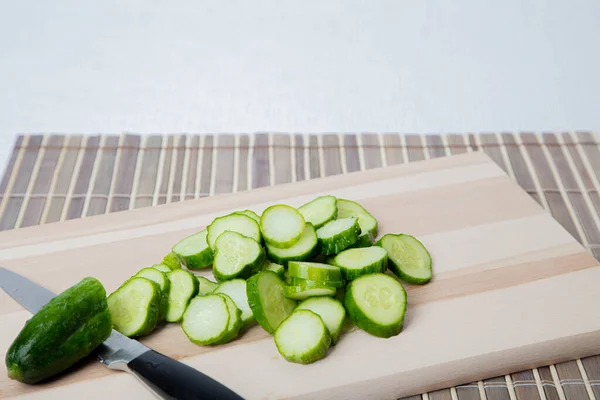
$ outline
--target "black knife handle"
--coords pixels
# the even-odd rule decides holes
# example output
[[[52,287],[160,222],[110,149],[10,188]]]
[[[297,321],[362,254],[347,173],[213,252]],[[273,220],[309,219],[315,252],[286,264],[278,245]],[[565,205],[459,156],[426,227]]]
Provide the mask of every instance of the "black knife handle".
[[[222,384],[196,370],[186,365],[161,354],[153,350],[149,350],[131,361],[127,364],[131,372],[141,379],[153,390],[163,397],[181,400],[242,400],[244,399]]]

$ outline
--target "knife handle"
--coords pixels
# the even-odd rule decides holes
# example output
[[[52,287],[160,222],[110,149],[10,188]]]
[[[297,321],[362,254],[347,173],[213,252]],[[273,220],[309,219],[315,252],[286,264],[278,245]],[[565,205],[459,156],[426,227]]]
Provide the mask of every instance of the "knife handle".
[[[162,399],[198,400],[242,400],[244,399],[222,384],[195,369],[153,350],[149,350],[127,363],[127,370],[138,378],[151,390]]]

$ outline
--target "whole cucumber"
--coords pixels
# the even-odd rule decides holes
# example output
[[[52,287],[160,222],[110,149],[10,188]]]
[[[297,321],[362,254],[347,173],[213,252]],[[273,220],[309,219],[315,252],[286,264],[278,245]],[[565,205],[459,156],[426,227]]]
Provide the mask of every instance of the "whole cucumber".
[[[27,322],[8,350],[5,358],[9,378],[29,384],[37,383],[60,373],[88,355],[110,335],[112,330],[112,319],[107,305],[105,288],[96,278],[87,277],[52,299]]]

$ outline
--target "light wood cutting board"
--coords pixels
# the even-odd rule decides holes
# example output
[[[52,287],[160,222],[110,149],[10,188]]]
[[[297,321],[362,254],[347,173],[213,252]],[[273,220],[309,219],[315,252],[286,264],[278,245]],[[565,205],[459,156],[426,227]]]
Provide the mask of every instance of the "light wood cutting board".
[[[140,268],[157,262],[180,239],[205,227],[214,217],[236,210],[249,208],[259,213],[270,204],[285,203],[297,206],[319,195],[328,194],[360,201],[380,221],[380,234],[404,232],[418,236],[430,250],[434,261],[434,280],[420,287],[407,286],[409,304],[403,333],[390,339],[379,339],[357,330],[344,335],[326,358],[309,366],[288,363],[279,356],[271,337],[257,325],[231,344],[215,347],[198,347],[187,340],[178,324],[169,324],[142,340],[145,344],[194,367],[224,383],[248,399],[271,399],[292,398],[313,399],[396,398],[598,353],[600,342],[600,269],[598,263],[561,226],[482,153],[474,153],[257,190],[0,233],[0,264],[16,271],[59,293],[86,276],[96,276],[110,292]],[[127,373],[111,372],[93,360],[73,372],[42,386],[29,386],[8,380],[3,362],[0,368],[0,398],[19,397],[35,399],[63,398],[110,399],[154,398]],[[0,353],[2,357],[30,314],[0,290]]]

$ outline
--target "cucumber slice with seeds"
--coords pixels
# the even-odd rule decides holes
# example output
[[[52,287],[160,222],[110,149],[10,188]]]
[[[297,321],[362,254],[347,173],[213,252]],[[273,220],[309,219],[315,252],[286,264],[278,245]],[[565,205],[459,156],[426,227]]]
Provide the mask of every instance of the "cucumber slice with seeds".
[[[163,264],[155,264],[150,267],[153,268],[165,273],[167,273],[171,271],[172,270],[165,265]]]
[[[224,294],[229,296],[234,302],[236,306],[241,312],[241,316],[240,316],[243,326],[247,326],[254,321],[254,316],[248,302],[247,291],[247,282],[242,279],[233,279],[235,280],[226,281],[220,284],[214,291],[215,294]]]
[[[213,253],[207,242],[207,229],[183,239],[172,248],[172,252],[178,259],[182,265],[189,269],[197,269],[209,266],[213,260]]]
[[[281,322],[289,316],[297,305],[296,301],[286,298],[284,293],[285,289],[285,284],[279,276],[271,271],[262,271],[251,277],[247,282],[247,295],[249,304],[256,320],[267,332],[272,333],[277,329]]]
[[[238,213],[233,213],[225,216],[216,218],[207,228],[208,233],[207,238],[208,245],[214,250],[215,248],[215,244],[219,236],[226,231],[232,231],[255,240],[257,243],[261,243],[261,233],[259,224],[252,218],[246,215]]]
[[[198,281],[199,286],[198,295],[201,296],[205,296],[214,292],[214,291],[219,285],[218,283],[211,281],[207,278],[202,276],[195,276]]]
[[[158,321],[163,321],[166,315],[168,307],[168,303],[170,288],[170,281],[168,278],[167,274],[154,268],[144,268],[138,272],[135,276],[149,279],[153,281],[159,285],[161,292],[161,299],[159,307]]]
[[[307,223],[312,223],[317,229],[324,225],[328,222],[335,219],[337,216],[338,210],[337,212],[336,198],[333,196],[327,195],[329,196],[320,196],[310,202],[305,204],[298,208],[298,210],[303,216]]]
[[[267,208],[262,214],[260,223],[260,227],[265,243],[278,248],[289,248],[299,241],[305,229],[305,221],[302,215],[295,208],[285,205],[275,205]]]
[[[181,267],[179,260],[176,255],[171,252],[170,251],[163,259],[161,263],[161,264],[167,266],[170,270],[174,270],[182,268]]]
[[[365,208],[356,202],[345,199],[337,199],[338,216],[337,218],[357,217],[362,232],[369,232],[374,237],[376,237],[378,233],[378,222]]]
[[[334,264],[340,268],[345,280],[352,280],[364,275],[374,273],[381,273],[386,272],[388,260],[388,254],[386,250],[377,246],[363,248],[354,248],[345,250],[339,253],[333,260]]]
[[[209,296],[196,297],[191,300],[183,316],[182,328],[187,337],[193,342],[200,345],[207,345],[212,344],[222,339],[228,332],[230,316],[227,303],[224,297],[216,295],[207,295]]]
[[[161,293],[159,285],[150,279],[139,277],[133,277],[128,280],[118,289],[109,296],[107,300],[109,309],[112,317],[114,329],[126,336],[131,337],[143,336],[149,334],[155,327],[158,321],[158,317],[161,298]]]
[[[317,230],[317,236],[319,240],[321,254],[325,255],[336,254],[357,242],[360,233],[360,229],[357,218],[353,217],[338,219],[330,222]]]
[[[322,358],[326,355],[331,343],[331,337],[321,317],[312,311],[306,309],[296,311],[289,316],[276,330],[274,337],[277,348],[280,354],[287,360],[291,362],[303,364],[310,364]]]
[[[380,246],[387,250],[389,257],[389,268],[394,274],[404,281],[413,284],[423,284],[428,282],[432,277],[432,262],[430,254],[422,243],[412,236],[404,234],[394,235],[396,234],[386,234],[377,242],[377,246]]]
[[[215,253],[213,265],[213,274],[218,281],[223,281],[238,278],[247,278],[251,276],[259,270],[263,264],[265,256],[262,247],[255,240],[232,231],[226,231],[220,235],[215,244]]]
[[[401,332],[406,308],[406,293],[401,284],[393,277],[385,274],[377,273],[362,276],[351,282],[347,288],[344,300],[345,307],[352,321],[360,328],[372,335],[385,338],[397,335]]]
[[[305,284],[306,285],[292,286],[285,286],[285,296],[290,299],[297,300],[302,300],[306,299],[310,297],[331,296],[335,296],[336,294],[337,288],[320,284],[311,285]]]
[[[218,340],[215,344],[224,344],[229,342],[236,338],[242,326],[241,311],[237,307],[234,301],[227,295],[223,293],[216,294],[222,297],[226,300],[229,316],[229,322],[226,334],[222,338]]]
[[[253,219],[258,223],[260,223],[260,216],[253,211],[249,210],[238,211],[237,213],[246,215],[247,216]]]
[[[285,266],[290,261],[302,261],[309,260],[315,256],[318,252],[318,241],[315,229],[311,223],[306,223],[303,234],[298,241],[292,246],[288,248],[280,248],[267,244],[266,243],[267,254],[268,258],[276,262]]]
[[[289,286],[304,286],[308,287],[313,286],[313,287],[322,286],[327,286],[335,288],[341,287],[345,287],[345,282],[340,280],[340,281],[335,280],[321,281],[316,281],[293,277],[288,277],[287,282]]]
[[[288,268],[288,275],[292,277],[316,281],[342,281],[342,273],[339,267],[331,265],[311,262],[298,262],[294,261],[289,263]]]
[[[329,297],[314,297],[302,301],[297,307],[294,312],[305,309],[313,312],[320,316],[327,328],[332,338],[332,344],[336,344],[344,322],[346,311],[341,302]]]
[[[183,269],[179,269],[171,272],[167,275],[171,284],[171,288],[169,294],[169,302],[166,317],[166,321],[171,322],[178,322],[181,320],[191,298],[197,295],[199,286],[198,281],[193,274]]]
[[[274,272],[279,276],[283,278],[285,273],[285,269],[283,265],[272,262],[268,260],[267,259],[264,265],[264,270],[269,270]]]

